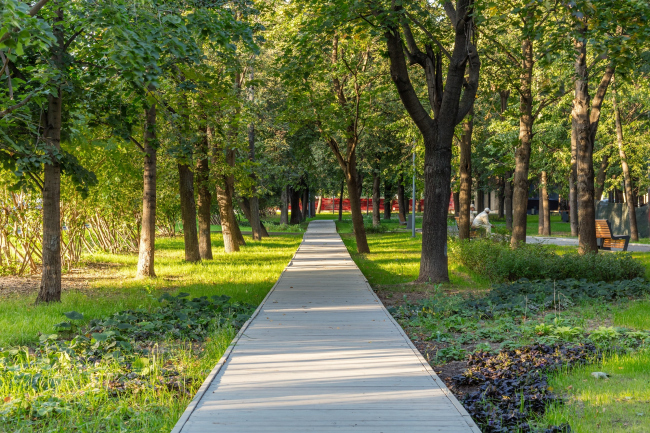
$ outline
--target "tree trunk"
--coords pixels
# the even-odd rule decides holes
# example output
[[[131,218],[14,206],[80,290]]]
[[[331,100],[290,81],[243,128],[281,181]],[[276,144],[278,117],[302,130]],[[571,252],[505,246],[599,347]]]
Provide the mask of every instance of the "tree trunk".
[[[322,201],[323,197],[322,194],[321,194],[318,199],[318,200],[315,212],[316,214],[320,214],[322,209]]]
[[[505,186],[505,181],[503,177],[500,177],[498,181],[498,190],[497,194],[498,200],[498,218],[501,219],[504,217],[504,208],[505,190],[504,192]]]
[[[217,177],[216,188],[217,200],[221,222],[224,249],[226,253],[230,253],[239,251],[239,244],[236,233],[238,227],[233,208],[232,196],[229,185],[230,181],[230,176],[227,167],[229,164],[230,151],[227,151],[225,161],[224,158],[224,148],[220,146],[218,141],[214,139],[214,135],[211,128],[208,126],[207,131],[208,140],[213,140],[213,144],[214,148],[213,153],[213,166],[218,167],[221,172]]]
[[[569,204],[571,235],[577,237],[579,232],[578,215],[577,186],[577,145],[576,128],[573,124],[574,122],[572,119],[571,144],[570,177],[569,178]]]
[[[630,240],[635,241],[639,240],[638,228],[637,224],[635,206],[636,208],[635,197],[633,191],[633,186],[623,142],[623,133],[619,107],[617,101],[617,96],[614,78],[612,78],[612,93],[615,116],[616,133],[620,159],[625,182],[625,191],[627,202],[630,227]]]
[[[194,175],[188,164],[178,162],[179,182],[179,188],[181,211],[183,227],[185,257],[185,261],[192,262],[200,261],[201,257],[199,251],[198,237],[196,221],[196,205],[194,195]]]
[[[350,199],[351,213],[358,253],[362,254],[370,252],[367,240],[361,208],[361,199],[357,182],[359,178],[357,171],[355,154],[351,154],[347,169],[345,173],[348,187],[348,194]]]
[[[521,84],[520,95],[520,131],[519,136],[520,144],[515,153],[515,166],[513,200],[513,228],[511,240],[512,247],[516,248],[520,242],[526,242],[526,231],[528,196],[528,179],[533,126],[534,120],[532,113],[533,101],[532,97],[533,55],[533,42],[529,39],[525,39],[522,43],[523,69],[520,80]]]
[[[208,149],[209,145],[207,133],[207,127],[203,134],[204,135],[197,145],[196,183],[198,202],[199,245],[199,251],[201,259],[206,260],[213,260],[211,244],[211,211],[212,195],[210,191],[209,179],[210,171],[208,156]]]
[[[384,219],[391,220],[393,194],[391,186],[387,180],[384,180]]]
[[[543,174],[540,174],[539,180],[538,193],[538,235],[542,235],[544,230],[544,219],[543,217],[544,213],[543,190]]]
[[[232,227],[232,234],[234,238],[240,246],[246,245],[245,241],[238,222],[237,217],[234,210],[234,201],[232,201],[232,197],[234,197],[234,190],[230,195],[232,204],[231,209],[231,217],[234,224]]]
[[[373,226],[380,226],[380,177],[378,173],[373,173],[373,194],[372,198],[373,220]]]
[[[475,208],[477,212],[481,212],[483,211],[485,207],[484,196],[482,189],[481,180],[481,176],[477,172],[476,179],[476,187],[475,185],[476,193],[476,197]]]
[[[306,188],[302,191],[302,195],[301,199],[302,205],[301,222],[304,222],[309,216],[309,187],[304,187]]]
[[[290,192],[291,208],[290,225],[300,224],[302,215],[300,209],[300,192],[295,190],[294,188],[291,188]]]
[[[510,179],[512,172],[508,172],[505,184],[504,202],[506,222],[506,227],[509,231],[513,229],[513,208],[512,204],[513,192],[512,183]]]
[[[225,253],[230,253],[239,251],[239,243],[234,231],[237,224],[233,212],[231,212],[233,206],[232,202],[232,198],[227,192],[226,181],[225,176],[220,176],[220,182],[217,182],[216,190],[220,216]]]
[[[454,213],[456,217],[459,217],[460,209],[460,198],[459,200],[460,193],[458,192],[453,192],[452,195],[453,200],[454,204]]]
[[[588,78],[586,37],[583,37],[587,30],[585,25],[582,29],[583,35],[574,42],[577,55],[575,66],[575,94],[572,113],[573,124],[576,129],[578,209],[579,225],[579,253],[598,252],[597,245],[595,221],[593,152],[602,101],[614,72],[613,66],[608,66],[590,107],[590,97],[588,85]]]
[[[609,155],[605,154],[602,157],[598,172],[596,177],[595,194],[595,201],[601,200],[601,198],[603,193],[609,164]]]
[[[289,213],[288,209],[289,205],[289,197],[290,193],[288,191],[290,187],[286,186],[282,188],[281,197],[281,207],[280,224],[289,224],[289,217],[288,213]]]
[[[343,205],[343,198],[344,192],[345,182],[344,180],[341,182],[341,186],[339,200],[338,219],[338,221],[342,221]]]
[[[400,224],[406,224],[406,216],[407,212],[406,208],[405,189],[403,183],[403,175],[400,175],[400,178],[398,186],[398,215]]]
[[[468,117],[463,123],[463,134],[460,141],[460,160],[459,164],[460,178],[459,207],[459,239],[469,239],[470,235],[470,211],[472,183],[471,152],[471,145],[473,129],[473,109]]]
[[[543,226],[542,235],[547,236],[551,236],[550,213],[549,200],[548,196],[547,173],[546,171],[542,171],[541,178],[542,176],[541,194],[540,198],[542,205],[543,209],[543,213],[540,213],[540,217],[543,221]]]
[[[245,218],[250,222],[252,218],[252,211],[251,202],[249,198],[245,197],[240,197],[239,203],[241,208],[244,213]],[[269,233],[260,219],[260,228],[262,237],[269,237]]]
[[[250,177],[253,182],[251,198],[248,200],[250,209],[250,217],[246,217],[251,225],[253,240],[261,240],[263,235],[259,211],[259,201],[256,192],[256,187],[257,179],[255,173],[251,172]],[[249,159],[253,164],[255,161],[255,130],[254,125],[252,122],[248,127],[249,155]],[[251,71],[251,80],[253,77]]]
[[[156,204],[157,145],[155,145],[156,137],[156,105],[152,104],[146,111],[146,119],[143,145],[145,154],[144,163],[144,177],[143,200],[142,225],[139,247],[139,256],[137,268],[137,277],[141,278],[146,277],[155,277],[154,264],[155,240]],[[149,91],[154,91],[151,87]]]
[[[43,218],[42,233],[42,278],[36,303],[61,302],[61,232],[60,209],[60,190],[61,168],[57,158],[53,157],[49,163],[44,164],[44,173],[42,197],[42,214]],[[48,103],[47,112],[42,114],[42,121],[44,127],[43,136],[46,145],[53,156],[58,156],[60,151],[63,102],[62,89],[58,87],[55,94],[48,95]],[[63,9],[59,8],[56,12],[54,31],[57,42],[52,48],[52,63],[58,68],[63,68],[64,40],[64,29],[59,23],[63,21]]]

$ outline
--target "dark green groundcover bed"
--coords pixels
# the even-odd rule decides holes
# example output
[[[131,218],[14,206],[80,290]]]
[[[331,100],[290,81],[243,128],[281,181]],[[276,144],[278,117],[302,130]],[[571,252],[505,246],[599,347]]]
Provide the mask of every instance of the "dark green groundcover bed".
[[[438,291],[434,296],[414,304],[410,303],[389,310],[412,335],[417,335],[436,344],[441,343],[447,346],[438,350],[432,362],[436,365],[443,365],[451,361],[467,361],[467,368],[463,373],[452,378],[455,387],[469,390],[461,395],[461,401],[483,432],[490,433],[513,432],[536,432],[555,433],[572,431],[569,424],[546,425],[540,420],[549,406],[563,404],[563,397],[553,392],[548,383],[549,375],[573,367],[598,362],[604,355],[630,353],[650,349],[650,332],[602,326],[596,329],[585,327],[585,320],[578,320],[575,313],[587,304],[594,305],[621,302],[650,295],[650,284],[639,277],[632,280],[593,283],[583,280],[521,280],[516,282],[496,285],[486,294],[479,296],[446,295]],[[471,353],[464,349],[469,344],[475,349]]]
[[[57,325],[58,334],[41,335],[39,344],[34,347],[17,347],[0,350],[0,394],[4,400],[0,405],[0,432],[58,431],[62,432],[133,431],[168,431],[236,332],[250,316],[254,309],[251,305],[233,302],[225,295],[190,299],[185,292],[173,297],[166,293],[159,300],[160,308],[122,311],[102,320],[93,320],[81,329],[75,324],[84,318],[82,314],[72,311],[65,314],[66,320]],[[169,412],[169,401],[179,401]]]

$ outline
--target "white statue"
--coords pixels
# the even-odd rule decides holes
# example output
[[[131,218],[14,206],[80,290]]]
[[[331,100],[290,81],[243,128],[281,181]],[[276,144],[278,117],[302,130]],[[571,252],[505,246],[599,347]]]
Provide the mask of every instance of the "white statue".
[[[486,233],[490,235],[492,226],[489,221],[489,217],[490,209],[488,208],[484,208],[486,209],[475,217],[472,223],[472,228],[481,228],[485,229]]]

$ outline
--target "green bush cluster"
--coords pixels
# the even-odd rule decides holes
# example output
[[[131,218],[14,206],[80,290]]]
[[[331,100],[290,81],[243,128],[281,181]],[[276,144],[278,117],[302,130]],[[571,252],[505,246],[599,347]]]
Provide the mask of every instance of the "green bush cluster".
[[[538,244],[523,244],[515,250],[511,249],[507,242],[496,242],[491,239],[475,239],[471,241],[450,241],[450,253],[465,266],[495,282],[514,281],[524,278],[533,280],[546,279],[554,280],[569,279],[584,279],[588,281],[606,281],[606,282],[644,278],[645,272],[644,266],[626,253],[606,253],[581,255],[573,252],[561,255],[555,253],[550,246]]]

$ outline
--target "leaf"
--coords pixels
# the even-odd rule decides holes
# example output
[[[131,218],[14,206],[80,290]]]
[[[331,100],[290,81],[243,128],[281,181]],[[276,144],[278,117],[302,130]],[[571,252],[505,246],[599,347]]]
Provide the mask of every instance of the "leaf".
[[[69,322],[62,322],[53,326],[55,328],[59,330],[69,330],[73,327],[72,326]]]
[[[190,294],[185,292],[181,292],[175,297],[180,298],[184,298],[190,296]]]
[[[84,317],[82,313],[79,313],[75,311],[65,312],[64,314],[68,319],[73,320],[82,320]]]
[[[105,333],[92,333],[92,338],[99,342],[102,342],[107,340],[109,336]]]

